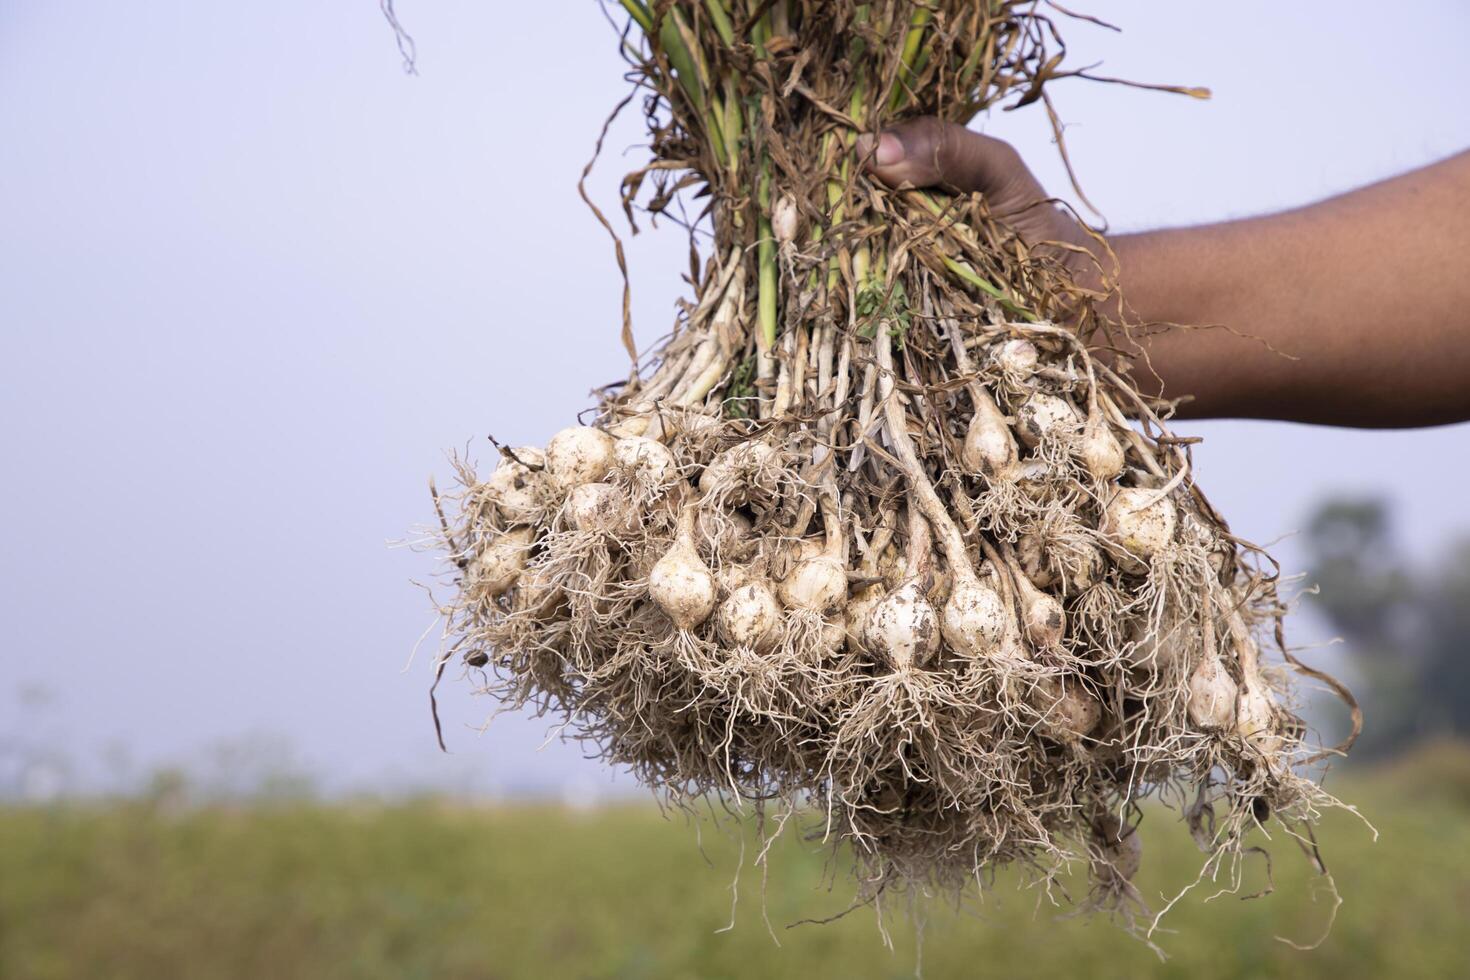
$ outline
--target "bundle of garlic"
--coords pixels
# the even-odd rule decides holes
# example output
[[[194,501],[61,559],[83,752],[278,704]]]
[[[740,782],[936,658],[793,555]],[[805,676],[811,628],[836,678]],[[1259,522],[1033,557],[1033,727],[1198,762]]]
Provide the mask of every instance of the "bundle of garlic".
[[[438,539],[454,559],[445,662],[462,661],[495,699],[563,716],[566,731],[677,803],[716,793],[760,807],[815,807],[824,838],[851,851],[861,901],[903,886],[962,888],[1008,862],[1047,878],[1076,863],[1092,872],[1090,905],[1137,910],[1139,800],[1152,795],[1185,813],[1213,868],[1241,854],[1250,828],[1272,817],[1304,841],[1325,795],[1300,769],[1312,760],[1287,682],[1294,666],[1278,632],[1284,608],[1267,558],[1233,537],[1190,477],[1189,443],[1168,435],[1169,404],[1139,395],[1122,357],[1096,358],[1110,328],[1053,253],[1028,248],[981,199],[884,188],[865,177],[854,139],[900,116],[931,114],[962,121],[994,103],[1044,100],[1043,82],[1058,73],[1051,22],[1029,0],[832,2],[809,0],[621,0],[644,39],[622,44],[647,95],[655,162],[627,180],[629,204],[651,179],[655,211],[695,184],[705,188],[713,247],[673,336],[626,383],[603,395],[594,425],[564,429],[542,449],[508,449],[485,479],[461,462],[457,509]]]

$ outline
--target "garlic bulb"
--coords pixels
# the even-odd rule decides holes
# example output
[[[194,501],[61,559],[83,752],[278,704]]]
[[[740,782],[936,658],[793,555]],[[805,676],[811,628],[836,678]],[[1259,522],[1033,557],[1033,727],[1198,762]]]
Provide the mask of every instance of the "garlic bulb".
[[[575,487],[567,497],[565,508],[574,527],[584,532],[614,534],[628,529],[633,524],[634,514],[631,502],[625,492],[620,488],[611,484],[598,482],[585,484]]]
[[[723,511],[712,508],[701,508],[695,518],[694,539],[701,554],[710,554],[718,550],[739,550],[753,541],[753,528],[751,520],[738,511]]]
[[[917,582],[911,579],[876,604],[869,614],[864,630],[864,640],[868,650],[884,657],[893,669],[900,672],[923,666],[938,648],[940,636],[937,615]]]
[[[1048,491],[1051,485],[1057,481],[1059,474],[1048,460],[1032,457],[1018,462],[1011,472],[1012,477],[1017,486],[1028,494],[1038,498],[1043,497]]]
[[[614,465],[629,477],[650,488],[661,489],[668,487],[678,479],[679,469],[675,456],[665,445],[653,439],[642,437],[626,437],[616,440],[613,449]]]
[[[654,566],[649,575],[648,588],[651,597],[680,630],[690,630],[704,622],[713,612],[716,601],[716,582],[712,573],[696,552],[687,526],[682,526],[672,547]],[[681,524],[692,524],[692,518],[686,518]]]
[[[820,638],[821,651],[828,654],[836,654],[843,650],[846,644],[849,631],[849,617],[845,608],[839,607],[824,617]]]
[[[1065,633],[1065,614],[1061,603],[1050,595],[1036,588],[1025,575],[1016,568],[1017,574],[1013,575],[1020,598],[1022,626],[1028,639],[1038,648],[1047,648],[1059,645]]]
[[[545,452],[546,465],[554,484],[563,492],[568,492],[575,487],[603,480],[612,468],[614,461],[614,439],[606,433],[592,427],[576,426],[559,431],[549,442]]]
[[[1166,549],[1172,542],[1177,522],[1177,510],[1172,500],[1154,490],[1139,488],[1120,488],[1112,497],[1105,510],[1102,531],[1132,555],[1145,561]]]
[[[771,471],[779,460],[779,452],[767,442],[757,439],[752,439],[729,448],[715,457],[699,476],[698,487],[705,494],[723,492],[728,494],[732,503],[739,504],[746,502],[754,492],[768,493],[774,490]]]
[[[731,646],[744,647],[760,652],[766,652],[774,644],[782,613],[776,598],[768,584],[759,581],[746,584],[734,590],[719,607],[717,626],[723,640]]]
[[[860,590],[857,595],[848,601],[846,609],[846,645],[849,650],[867,652],[864,634],[869,615],[886,594],[881,584],[875,583]]]
[[[960,450],[961,461],[968,472],[994,478],[1006,475],[1017,460],[1017,452],[1010,428],[1002,419],[996,419],[977,413],[972,417]]]
[[[1003,343],[995,352],[995,361],[1004,373],[1013,380],[1018,381],[1031,377],[1035,373],[1039,360],[1037,348],[1030,341],[1023,339],[1011,339]]]
[[[1202,646],[1203,639],[1200,627],[1194,624],[1175,621],[1165,623],[1150,631],[1141,629],[1133,635],[1133,641],[1123,648],[1123,657],[1134,668],[1164,671],[1176,664],[1188,662],[1191,658],[1191,654]]]
[[[845,604],[847,593],[847,575],[843,561],[830,550],[825,550],[814,556],[797,561],[779,584],[778,591],[782,602],[787,608],[829,612]]]
[[[1036,690],[1036,704],[1045,716],[1045,723],[1050,733],[1064,741],[1073,742],[1089,736],[1096,730],[1102,719],[1102,704],[1098,699],[1086,691],[1077,678],[1062,679],[1051,675],[1038,680]]]
[[[1039,535],[1032,533],[1023,533],[1018,539],[1016,545],[1016,556],[1021,569],[1029,581],[1038,588],[1048,588],[1057,583],[1057,577],[1049,566],[1045,547]]]
[[[1125,453],[1123,447],[1111,433],[1103,420],[1099,417],[1089,420],[1084,430],[1080,451],[1085,466],[1093,478],[1110,483],[1121,475],[1125,467]]]
[[[1237,706],[1236,732],[1250,744],[1268,758],[1274,757],[1283,747],[1284,741],[1278,732],[1275,703],[1268,691],[1264,680],[1259,673],[1246,673]]]
[[[1226,730],[1232,727],[1235,719],[1238,688],[1217,652],[1209,651],[1196,667],[1190,677],[1187,710],[1191,722],[1202,731],[1213,732]]]
[[[790,196],[782,195],[773,205],[771,215],[771,224],[773,233],[778,243],[784,246],[793,245],[798,229],[798,212],[794,201]]]
[[[528,560],[530,547],[535,540],[535,531],[529,528],[515,528],[498,536],[486,545],[477,556],[470,560],[466,569],[467,577],[474,587],[482,589],[492,597],[499,597],[515,585]]]
[[[543,568],[532,565],[523,569],[515,584],[513,596],[513,607],[516,612],[543,620],[555,618],[567,605],[567,597],[563,589]]]
[[[970,389],[975,410],[960,449],[961,462],[968,472],[994,478],[1007,478],[1017,462],[1018,454],[1014,437],[1004,415],[1000,411],[992,396],[977,384]]]
[[[502,457],[486,484],[490,496],[503,519],[510,524],[532,524],[540,520],[552,495],[549,478],[544,469],[534,469],[545,464],[545,455],[536,447],[519,447],[513,451],[515,458]]]
[[[733,563],[725,563],[715,573],[718,594],[726,596],[757,579],[756,570],[749,565]]]
[[[1238,647],[1241,671],[1243,678],[1237,703],[1236,732],[1263,755],[1272,760],[1283,748],[1285,741],[1280,734],[1276,706],[1259,666],[1259,646],[1239,615],[1231,616],[1230,632]]]
[[[975,659],[994,651],[1007,632],[1008,614],[1004,601],[995,589],[983,583],[967,569],[956,573],[956,580],[941,611],[941,628],[944,639],[958,656]]]
[[[1035,447],[1045,439],[1054,439],[1076,432],[1081,426],[1081,418],[1076,408],[1069,402],[1054,395],[1042,392],[1035,392],[1024,401],[1016,412],[1016,432],[1028,447]]]

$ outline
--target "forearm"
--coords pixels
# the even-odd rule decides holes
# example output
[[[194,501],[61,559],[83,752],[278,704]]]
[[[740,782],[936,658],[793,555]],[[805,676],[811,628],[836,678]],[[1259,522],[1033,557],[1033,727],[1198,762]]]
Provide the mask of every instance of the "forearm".
[[[1414,426],[1470,419],[1470,156],[1469,152],[1436,165],[1308,207],[1271,216],[1208,226],[1113,237],[1130,323],[1179,323],[1193,328],[1149,335],[1137,341],[1137,376],[1168,397],[1191,395],[1179,414],[1191,417],[1256,417],[1357,426]]]

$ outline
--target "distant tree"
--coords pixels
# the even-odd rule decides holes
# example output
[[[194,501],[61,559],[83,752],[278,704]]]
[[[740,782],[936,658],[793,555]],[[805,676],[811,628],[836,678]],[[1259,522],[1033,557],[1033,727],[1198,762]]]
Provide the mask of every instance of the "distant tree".
[[[1306,538],[1310,578],[1321,587],[1313,601],[1348,644],[1363,679],[1355,688],[1364,708],[1366,727],[1354,755],[1383,755],[1430,736],[1451,734],[1470,738],[1470,539],[1454,544],[1442,559],[1427,567],[1413,567],[1397,548],[1388,507],[1378,499],[1337,499],[1321,505],[1308,522]]]

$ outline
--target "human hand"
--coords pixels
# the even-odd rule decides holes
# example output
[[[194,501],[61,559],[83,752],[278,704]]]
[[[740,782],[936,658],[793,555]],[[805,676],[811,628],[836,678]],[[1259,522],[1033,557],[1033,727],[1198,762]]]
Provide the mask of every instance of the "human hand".
[[[1464,260],[1470,245],[1470,152],[1302,209],[1216,224],[1109,236],[1105,245],[1065,210],[1055,206],[1012,146],[928,116],[888,127],[877,139],[862,136],[856,149],[871,175],[890,186],[937,187],[984,196],[992,213],[1038,253],[1053,250],[1079,286],[1108,295],[1101,312],[1140,329],[1109,333],[1110,346],[1144,368],[1133,375],[1147,395],[1192,397],[1177,408],[1180,417],[1246,417],[1365,427],[1423,426],[1470,420],[1470,283]],[[1221,329],[1153,330],[1166,324],[1194,324]],[[1394,283],[1392,302],[1385,300],[1383,283]]]
[[[1042,252],[1050,250],[1066,265],[1077,283],[1094,289],[1100,282],[1098,254],[1103,248],[1073,215],[1054,204],[1018,153],[1010,144],[930,116],[902,122],[882,131],[876,142],[868,133],[859,137],[855,149],[871,174],[890,187],[935,187],[959,193],[980,193],[993,215],[1013,228],[1026,244]]]

